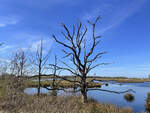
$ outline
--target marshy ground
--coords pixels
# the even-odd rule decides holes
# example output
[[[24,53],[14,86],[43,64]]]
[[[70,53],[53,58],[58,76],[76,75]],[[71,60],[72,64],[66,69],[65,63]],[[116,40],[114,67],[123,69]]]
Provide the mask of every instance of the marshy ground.
[[[66,97],[62,96],[49,96],[45,94],[46,95],[35,96],[37,95],[28,95],[23,93],[24,88],[28,86],[25,85],[33,84],[33,82],[29,81],[27,83],[23,80],[19,79],[16,77],[6,77],[2,79],[0,79],[0,102],[1,100],[0,106],[0,110],[4,112],[2,113],[109,113],[130,113],[132,112],[131,108],[120,108],[110,104],[101,104],[96,101],[92,99],[88,99],[88,103],[84,104],[83,102],[82,104],[81,97],[79,96],[70,96]],[[64,87],[68,86],[69,83],[67,83],[63,81],[61,85],[64,85]],[[48,82],[43,82],[43,84],[46,84]]]
[[[28,95],[24,93],[24,89],[28,87],[37,87],[38,83],[36,80],[36,78],[32,79],[24,79],[26,78],[21,79],[16,77],[12,77],[6,76],[5,78],[1,78],[0,81],[0,99],[1,103],[0,106],[0,110],[4,112],[5,113],[132,113],[132,109],[130,108],[123,108],[110,104],[106,104],[100,103],[95,100],[91,99],[88,99],[88,103],[84,104],[82,103],[81,98],[80,96],[52,96],[45,94],[41,94],[40,96],[34,95]],[[95,78],[91,77],[86,80],[91,81],[91,80],[98,81],[108,81],[129,82],[141,82],[150,81],[147,79],[143,79],[115,78],[104,78],[106,77],[100,78]],[[57,79],[56,84],[60,84],[56,87],[61,88],[71,88],[75,86],[73,85],[77,85],[64,80],[58,80]],[[40,83],[46,86],[50,86],[52,82],[52,80],[46,80],[48,79],[47,77],[43,77],[44,80]],[[100,88],[102,84],[98,82],[91,82],[88,87],[98,87]],[[50,76],[49,79],[51,78]]]

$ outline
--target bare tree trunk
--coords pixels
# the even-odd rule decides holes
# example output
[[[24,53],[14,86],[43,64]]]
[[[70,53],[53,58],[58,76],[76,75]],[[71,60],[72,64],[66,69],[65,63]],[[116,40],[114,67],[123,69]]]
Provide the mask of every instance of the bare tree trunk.
[[[53,77],[52,88],[55,89],[55,76],[53,74]]]
[[[36,54],[35,55],[32,59],[31,61],[33,62],[36,67],[37,65],[38,73],[38,90],[37,94],[39,97],[40,93],[41,81],[41,76],[46,67],[48,58],[49,58],[49,54],[50,50],[46,55],[43,55],[43,48],[44,50],[43,45],[43,40],[41,40],[39,45],[38,45]]]
[[[75,96],[76,91],[77,87],[75,80],[76,82],[76,76],[73,77],[74,80],[73,85],[74,83],[73,90],[73,95]]]
[[[87,101],[87,90],[84,88],[81,89],[82,97],[82,101],[83,103],[87,103],[88,99]]]
[[[55,65],[54,70],[53,77],[52,88],[55,89],[55,83],[56,79],[55,81],[56,77],[56,67]]]
[[[81,91],[82,95],[83,103],[87,103],[87,88],[86,81],[86,77],[83,77],[82,80],[81,84],[82,82],[81,87]]]
[[[38,82],[38,91],[37,95],[39,96],[40,95],[40,91],[41,83],[40,84],[41,80],[41,59],[39,65],[39,69]]]
[[[38,81],[38,92],[37,94],[39,97],[40,93],[40,82],[41,78],[39,74]]]
[[[19,75],[23,76],[23,69],[21,67],[21,73],[20,71],[21,74]]]
[[[56,79],[56,75],[57,67],[56,68],[57,64],[57,56],[55,54],[55,61],[54,68],[53,77],[52,88],[55,89],[56,89],[55,83]]]

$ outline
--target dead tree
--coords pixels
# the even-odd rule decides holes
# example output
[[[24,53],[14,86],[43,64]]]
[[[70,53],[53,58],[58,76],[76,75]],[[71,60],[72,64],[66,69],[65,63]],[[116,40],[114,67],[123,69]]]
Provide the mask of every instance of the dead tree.
[[[52,87],[54,90],[56,86],[55,85],[56,80],[57,76],[56,78],[57,66],[56,68],[57,64],[57,56],[55,54],[55,62],[53,70],[53,78]]]
[[[50,89],[48,87],[45,87],[46,89],[48,89],[48,90],[56,90],[58,87],[57,87],[59,85],[60,81],[57,81],[57,78],[60,78],[59,74],[60,75],[61,69],[60,68],[58,68],[58,59],[57,59],[57,55],[55,55],[55,60],[54,60],[54,64],[49,64],[49,66],[48,69],[51,69],[52,70],[52,74],[49,75],[52,76],[52,84]],[[57,82],[56,81],[57,81]]]
[[[47,62],[49,57],[50,51],[46,54],[44,56],[43,48],[44,50],[43,45],[43,40],[41,40],[39,46],[38,44],[37,50],[35,56],[33,54],[32,57],[30,60],[36,68],[38,71],[38,91],[37,95],[39,96],[40,94],[41,80],[41,78],[42,74],[46,67]]]
[[[54,65],[51,65],[51,63],[49,69],[53,70],[52,71],[52,83],[51,88],[49,88],[46,86],[43,87],[47,89],[47,90],[51,90],[50,96],[51,95],[52,96],[57,96],[57,91],[59,83],[57,80],[57,77],[61,71],[57,68],[58,62],[57,61],[57,57],[55,54],[55,58]],[[58,73],[58,71],[59,71],[59,72]]]
[[[24,51],[21,49],[19,50],[15,53],[14,52],[13,57],[11,61],[11,67],[12,75],[22,76],[26,74],[27,72],[27,67],[29,66],[27,57],[25,51]]]
[[[26,67],[30,65],[27,64],[27,60],[28,60],[26,56],[24,51],[20,51],[19,60],[19,66],[20,74],[18,75],[22,76],[25,75],[26,71]]]
[[[95,32],[95,28],[97,23],[100,18],[100,16],[95,19],[94,23],[93,23],[89,21],[88,22],[92,27],[92,39],[89,47],[87,44],[87,40],[86,36],[88,28],[81,23],[77,24],[77,26],[73,26],[73,31],[71,32],[67,27],[65,24],[62,24],[63,27],[66,32],[67,33],[62,32],[62,34],[68,42],[65,43],[65,42],[58,40],[58,39],[54,34],[53,36],[54,40],[59,44],[65,47],[66,49],[62,51],[65,53],[65,58],[69,56],[70,60],[73,64],[73,66],[68,65],[66,62],[61,62],[67,67],[65,68],[61,68],[60,66],[60,69],[62,69],[66,70],[70,72],[74,75],[79,77],[80,79],[80,81],[76,81],[79,85],[81,87],[81,91],[83,98],[84,102],[87,102],[87,90],[88,82],[86,81],[88,73],[95,68],[101,65],[105,64],[106,63],[102,63],[96,64],[95,62],[99,57],[100,59],[102,55],[106,53],[107,52],[102,52],[94,53],[96,48],[100,42],[100,40],[101,36],[96,36]],[[70,82],[72,81],[70,80],[69,80]],[[74,67],[76,68],[73,68]]]

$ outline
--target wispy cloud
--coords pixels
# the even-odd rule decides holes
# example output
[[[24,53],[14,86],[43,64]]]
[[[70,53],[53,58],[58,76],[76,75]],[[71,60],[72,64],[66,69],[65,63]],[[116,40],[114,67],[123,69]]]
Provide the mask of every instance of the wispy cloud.
[[[20,48],[24,50],[25,51],[31,50],[32,52],[36,52],[38,48],[40,45],[41,38],[43,41],[43,48],[47,50],[51,49],[54,41],[47,35],[42,33],[43,34],[39,33],[35,34],[35,33],[24,32],[22,33],[16,33],[13,38],[19,42],[19,43],[16,44],[16,48]]]
[[[146,2],[148,0],[133,0],[133,1],[126,6],[125,6],[121,8],[120,7],[120,11],[119,9],[118,11],[113,17],[112,15],[111,24],[102,30],[103,32],[103,33],[108,30],[120,24],[126,20],[128,18],[133,15],[141,9]]]
[[[53,40],[49,40],[45,39],[43,41],[42,39],[44,51],[45,53],[48,49],[49,52],[49,48],[50,50],[53,44]],[[31,46],[30,49],[32,52],[36,52],[37,50],[38,49],[39,49],[41,42],[41,40],[36,40],[38,41],[34,41]]]
[[[124,4],[120,4],[120,1],[118,0],[115,1],[117,2],[106,2],[103,0],[102,0],[100,5],[96,8],[94,8],[94,10],[89,13],[84,15],[83,18],[84,20],[96,18],[95,16],[100,15],[102,16],[102,26],[104,27],[101,27],[100,33],[102,33],[102,34],[118,25],[125,21],[126,19],[130,17],[136,13],[146,4],[148,0],[136,0],[128,1],[128,2]],[[117,5],[118,4],[120,5]]]
[[[7,63],[10,61],[8,60],[10,55],[11,55],[13,50],[16,50],[13,48],[17,47],[14,45],[4,45],[0,47],[0,63],[4,62]]]
[[[150,67],[146,65],[145,66],[143,65],[144,66],[139,65],[135,66],[129,66],[131,65],[126,66],[122,65],[123,66],[113,66],[101,67],[96,70],[93,70],[93,74],[95,72],[99,73],[99,75],[104,76],[118,76],[133,77],[137,77],[141,78],[144,77],[148,77],[149,73],[149,69]]]
[[[10,63],[11,61],[7,59],[1,58],[0,57],[0,62],[6,63]]]
[[[18,23],[18,20],[12,17],[0,17],[0,27],[5,27],[9,25],[14,25]]]
[[[41,0],[36,1],[34,0],[28,0],[30,1],[26,1],[24,4],[28,6],[34,8],[32,7],[37,8],[41,8],[42,9],[49,8],[51,6],[52,7],[58,5],[66,5],[71,6],[76,4],[81,0],[43,0],[45,1]],[[16,0],[20,3],[22,3],[22,1],[18,0]],[[41,4],[42,2],[42,6]]]
[[[2,53],[6,52],[10,49],[12,49],[16,46],[12,45],[5,45],[1,47],[0,48],[0,53]]]

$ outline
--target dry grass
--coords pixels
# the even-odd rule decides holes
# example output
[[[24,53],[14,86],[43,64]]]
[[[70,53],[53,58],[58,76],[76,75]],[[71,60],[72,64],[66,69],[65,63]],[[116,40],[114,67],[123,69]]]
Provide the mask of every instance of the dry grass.
[[[94,79],[100,81],[114,81],[122,83],[137,83],[150,82],[150,79],[146,78],[133,78],[119,77],[99,77],[89,76],[91,77],[87,77],[87,82],[93,80]],[[62,84],[59,85],[64,86],[62,85],[69,87],[71,86],[70,82],[69,84],[65,84],[65,81],[63,85],[63,81]],[[45,76],[43,77],[42,75],[42,79],[49,79],[53,77],[47,76],[48,77]],[[72,76],[68,76],[65,78],[72,79],[74,78]],[[75,77],[77,78],[75,79],[80,81],[80,78],[79,77]],[[37,80],[37,78],[32,78],[32,80]]]
[[[120,108],[110,104],[100,104],[97,102],[91,99],[89,99],[88,103],[84,104],[81,100],[81,97],[77,97],[69,96],[71,97],[56,96],[52,96],[42,95],[38,97],[39,96],[33,96],[24,94],[22,90],[23,89],[25,84],[24,83],[22,80],[15,77],[11,77],[8,79],[3,80],[3,84],[2,87],[4,87],[5,91],[5,95],[3,95],[0,99],[0,111],[4,113],[132,113],[132,112],[131,108]]]
[[[150,113],[150,91],[147,95],[147,97],[145,107],[147,112]]]
[[[60,97],[46,96],[42,96],[38,97],[36,96],[18,95],[18,96],[11,98],[7,98],[7,102],[6,100],[1,101],[0,108],[2,110],[8,113],[132,113],[132,110],[129,108],[119,108],[113,105],[107,104],[100,104],[95,101],[91,101],[91,98],[88,103],[84,104],[81,102],[81,98],[79,97],[64,97],[58,96]]]
[[[55,85],[59,88],[73,88],[74,86],[78,86],[78,84],[76,83],[71,82],[63,80],[58,80],[54,83],[58,85]],[[26,82],[26,87],[38,87],[38,81],[37,81],[28,80],[24,82]],[[41,81],[41,85],[44,86],[52,86],[52,80],[48,80],[44,81]],[[88,85],[88,87],[101,87],[101,84],[99,83],[94,82],[90,82]]]
[[[102,81],[114,81],[122,83],[137,83],[150,82],[150,79],[134,78],[126,78],[112,77],[97,77],[99,78],[95,78],[95,80]],[[88,78],[88,80],[91,80],[93,78]]]

